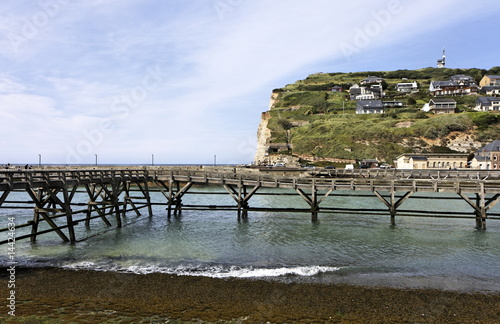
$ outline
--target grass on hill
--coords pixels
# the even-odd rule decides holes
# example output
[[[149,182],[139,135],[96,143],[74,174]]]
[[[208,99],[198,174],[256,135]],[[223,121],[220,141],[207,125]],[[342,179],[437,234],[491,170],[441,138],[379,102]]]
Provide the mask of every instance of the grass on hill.
[[[340,73],[318,73],[273,91],[278,94],[278,99],[271,111],[271,118],[268,125],[272,133],[271,143],[286,143],[293,144],[293,150],[289,153],[310,155],[318,157],[330,157],[352,159],[374,158],[389,162],[402,153],[418,152],[445,151],[449,135],[454,132],[469,134],[477,140],[485,142],[500,138],[500,115],[472,111],[477,96],[454,97],[461,113],[449,115],[438,115],[428,114],[421,111],[422,106],[432,98],[427,90],[431,80],[447,80],[451,75],[464,74],[474,77],[478,83],[484,74],[500,74],[500,66],[489,70],[473,69],[448,69],[428,68],[417,70],[404,70],[380,72]],[[349,99],[348,92],[336,93],[329,91],[334,85],[341,86],[346,90],[355,83],[370,75],[384,77],[387,96],[384,100],[396,99],[414,103],[402,108],[389,108],[384,115],[355,115],[356,102]],[[420,92],[410,95],[401,94],[393,90],[396,83],[404,79],[419,82]],[[424,140],[438,140],[439,146],[431,146]]]

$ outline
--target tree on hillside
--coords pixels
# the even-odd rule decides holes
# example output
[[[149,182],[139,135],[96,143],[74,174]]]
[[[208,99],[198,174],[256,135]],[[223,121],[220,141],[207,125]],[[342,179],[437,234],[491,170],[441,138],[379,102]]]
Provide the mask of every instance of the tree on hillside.
[[[407,103],[409,106],[413,106],[417,104],[416,100],[414,98],[410,97],[409,97],[407,101]]]
[[[500,75],[500,66],[497,66],[493,67],[489,70],[488,70],[487,74],[490,75]]]
[[[278,124],[285,132],[285,136],[286,144],[289,145],[290,143],[290,130],[293,126],[293,124],[288,120],[283,118],[278,120]]]

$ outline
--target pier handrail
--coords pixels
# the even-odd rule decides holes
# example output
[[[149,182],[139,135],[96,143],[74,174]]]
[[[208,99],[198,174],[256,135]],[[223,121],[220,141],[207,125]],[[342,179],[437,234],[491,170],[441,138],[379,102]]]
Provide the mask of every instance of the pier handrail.
[[[500,193],[500,171],[483,170],[413,170],[383,169],[373,170],[368,169],[348,170],[324,170],[313,172],[304,172],[292,175],[281,172],[268,173],[262,172],[247,172],[234,169],[234,172],[224,172],[184,169],[160,169],[156,170],[138,169],[102,168],[104,169],[62,170],[0,170],[0,186],[11,188],[27,186],[52,186],[65,183],[96,182],[128,181],[132,179],[142,179],[147,181],[158,179],[167,181],[172,177],[177,181],[201,183],[227,183],[236,184],[240,181],[246,185],[258,184],[267,187],[299,188],[303,186],[310,186],[313,181],[318,189],[334,188],[348,190],[381,190],[385,188],[392,190],[435,191],[475,192],[479,190],[485,190],[491,193]]]

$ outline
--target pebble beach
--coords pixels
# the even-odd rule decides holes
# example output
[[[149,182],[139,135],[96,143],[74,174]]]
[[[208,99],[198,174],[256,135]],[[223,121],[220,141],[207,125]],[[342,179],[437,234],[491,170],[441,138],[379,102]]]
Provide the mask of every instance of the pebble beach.
[[[6,306],[1,317],[5,323],[500,323],[500,294],[453,292],[449,291],[368,287],[338,284],[288,283],[267,280],[245,279],[218,279],[203,277],[181,276],[160,273],[142,274],[123,273],[108,271],[74,270],[55,268],[39,268],[35,269],[18,269],[16,275],[16,317],[8,316]],[[3,269],[0,284],[5,288],[8,284],[7,270]]]

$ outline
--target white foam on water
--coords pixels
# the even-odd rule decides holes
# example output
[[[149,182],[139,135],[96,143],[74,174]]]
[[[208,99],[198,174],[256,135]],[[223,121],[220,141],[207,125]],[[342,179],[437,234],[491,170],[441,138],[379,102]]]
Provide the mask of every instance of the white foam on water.
[[[194,266],[163,267],[159,266],[140,266],[116,267],[104,266],[91,262],[81,262],[63,266],[63,268],[69,269],[80,270],[112,271],[125,272],[139,274],[161,273],[191,276],[202,276],[216,278],[254,278],[277,277],[291,275],[309,277],[324,273],[334,272],[340,270],[340,267],[317,266],[306,266],[290,267],[268,268],[244,267],[230,266],[232,267],[216,266],[204,266],[200,267]]]

